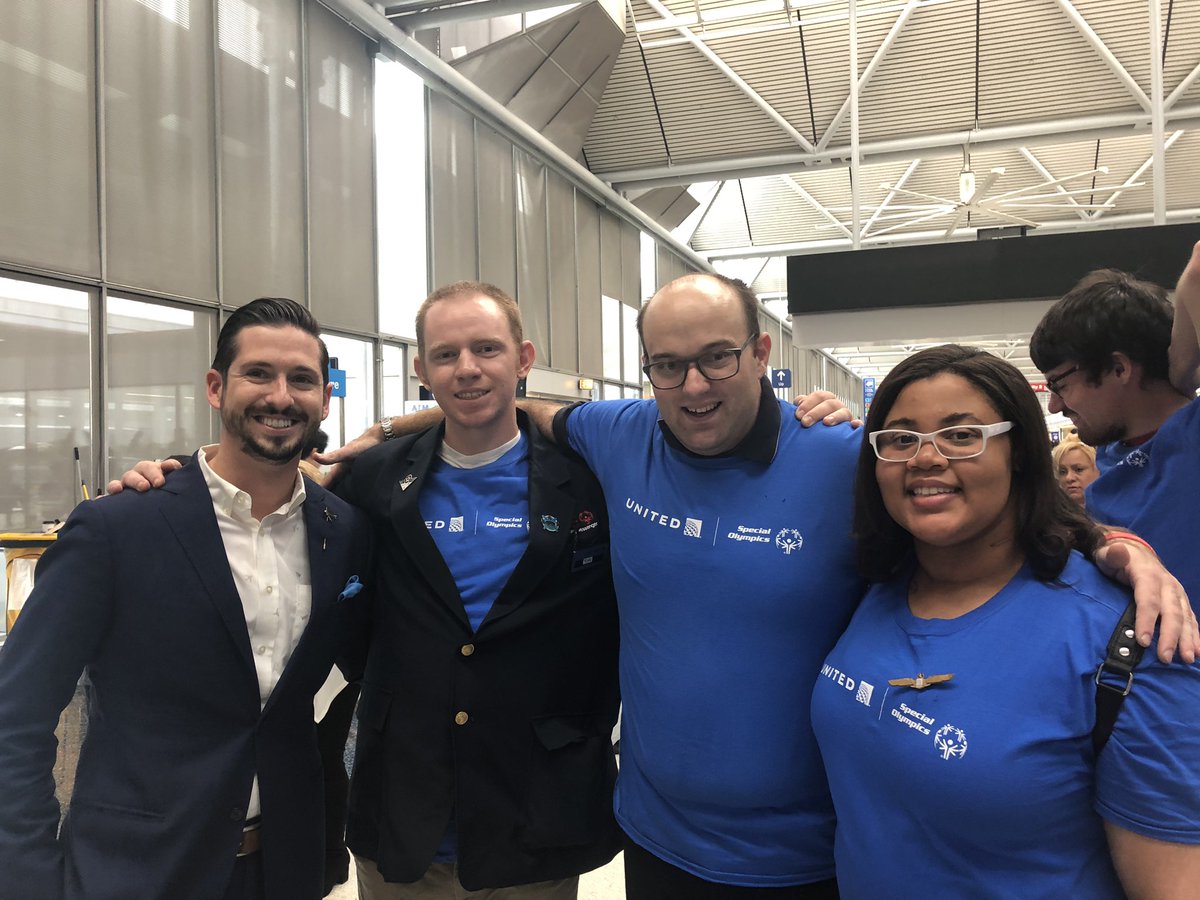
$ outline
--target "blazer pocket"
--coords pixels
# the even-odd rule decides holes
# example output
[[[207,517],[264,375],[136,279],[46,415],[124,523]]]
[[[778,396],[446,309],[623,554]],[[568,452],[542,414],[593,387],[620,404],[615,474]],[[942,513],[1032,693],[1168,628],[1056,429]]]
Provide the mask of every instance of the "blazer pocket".
[[[165,816],[160,812],[127,806],[89,798],[76,796],[71,799],[71,808],[83,807],[87,809],[108,815],[115,815],[129,818],[156,821],[164,820]]]
[[[527,797],[527,823],[522,841],[529,847],[559,847],[587,845],[602,838],[612,818],[612,793],[616,777],[616,764],[611,742],[612,723],[603,715],[541,716],[532,721],[533,734]]]

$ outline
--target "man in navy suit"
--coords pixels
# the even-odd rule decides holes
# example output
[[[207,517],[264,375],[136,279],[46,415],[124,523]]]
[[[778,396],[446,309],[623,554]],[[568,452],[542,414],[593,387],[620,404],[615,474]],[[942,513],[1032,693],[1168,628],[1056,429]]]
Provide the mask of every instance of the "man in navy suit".
[[[321,897],[324,853],[323,786],[312,699],[329,672],[345,631],[343,624],[362,602],[357,575],[367,571],[370,537],[362,515],[297,472],[298,455],[329,410],[328,356],[311,313],[289,299],[258,299],[235,311],[222,329],[205,393],[221,418],[220,440],[169,477],[163,491],[125,494],[80,505],[38,567],[36,586],[0,655],[0,899],[297,900]],[[87,670],[89,719],[68,814],[62,822],[54,792],[55,724]]]

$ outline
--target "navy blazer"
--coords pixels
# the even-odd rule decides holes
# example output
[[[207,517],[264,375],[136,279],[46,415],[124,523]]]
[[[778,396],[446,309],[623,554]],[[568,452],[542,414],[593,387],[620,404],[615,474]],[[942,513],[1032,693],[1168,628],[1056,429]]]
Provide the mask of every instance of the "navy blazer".
[[[413,882],[425,875],[453,812],[459,834],[457,875],[467,889],[491,888],[571,877],[606,863],[621,843],[611,807],[616,768],[610,735],[617,715],[617,612],[608,553],[607,509],[599,485],[581,460],[550,444],[518,414],[529,443],[529,543],[477,632],[473,633],[453,576],[420,514],[420,496],[442,440],[442,427],[385,443],[361,456],[339,492],[369,514],[376,536],[377,588],[373,593],[346,840],[355,854],[374,861],[387,881]]]
[[[0,654],[0,899],[81,898],[88,900],[209,900],[222,896],[231,879],[253,777],[258,775],[263,819],[262,846],[267,896],[273,900],[304,900],[321,897],[324,850],[321,768],[311,702],[335,660],[347,608],[366,597],[342,598],[348,577],[368,572],[370,536],[360,513],[313,482],[306,481],[305,519],[311,572],[312,608],[307,626],[267,704],[262,707],[243,608],[229,567],[208,488],[195,461],[169,476],[165,488],[140,494],[131,491],[79,505],[38,565],[35,588]],[[54,795],[55,726],[85,667],[88,674],[88,723],[68,813],[59,832],[60,809]]]

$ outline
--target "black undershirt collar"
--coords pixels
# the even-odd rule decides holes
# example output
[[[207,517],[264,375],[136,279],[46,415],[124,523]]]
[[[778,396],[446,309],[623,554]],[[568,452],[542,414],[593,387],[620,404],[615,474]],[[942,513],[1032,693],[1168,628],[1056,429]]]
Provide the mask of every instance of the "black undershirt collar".
[[[764,376],[761,380],[761,394],[756,419],[749,432],[735,447],[721,454],[706,455],[694,453],[682,444],[660,416],[658,424],[668,444],[678,451],[699,459],[707,459],[736,457],[764,465],[771,463],[776,453],[781,423],[780,407],[768,380]]]

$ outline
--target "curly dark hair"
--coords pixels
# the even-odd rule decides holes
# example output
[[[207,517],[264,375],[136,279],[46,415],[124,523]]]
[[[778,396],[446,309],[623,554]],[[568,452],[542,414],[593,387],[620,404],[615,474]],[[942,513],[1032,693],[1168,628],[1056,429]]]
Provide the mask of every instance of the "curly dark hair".
[[[1035,576],[1044,581],[1054,580],[1061,572],[1073,547],[1090,554],[1100,545],[1103,535],[1083,510],[1061,490],[1054,475],[1049,441],[1041,408],[1024,376],[1009,363],[978,348],[949,344],[922,350],[898,364],[880,384],[868,414],[856,474],[854,527],[859,572],[870,582],[885,582],[897,576],[907,565],[913,551],[913,538],[887,513],[875,474],[877,459],[865,435],[883,428],[900,392],[911,383],[943,374],[957,374],[983,393],[1004,420],[1016,423],[1008,435],[1011,442],[1012,489],[1017,501],[1017,540]]]

